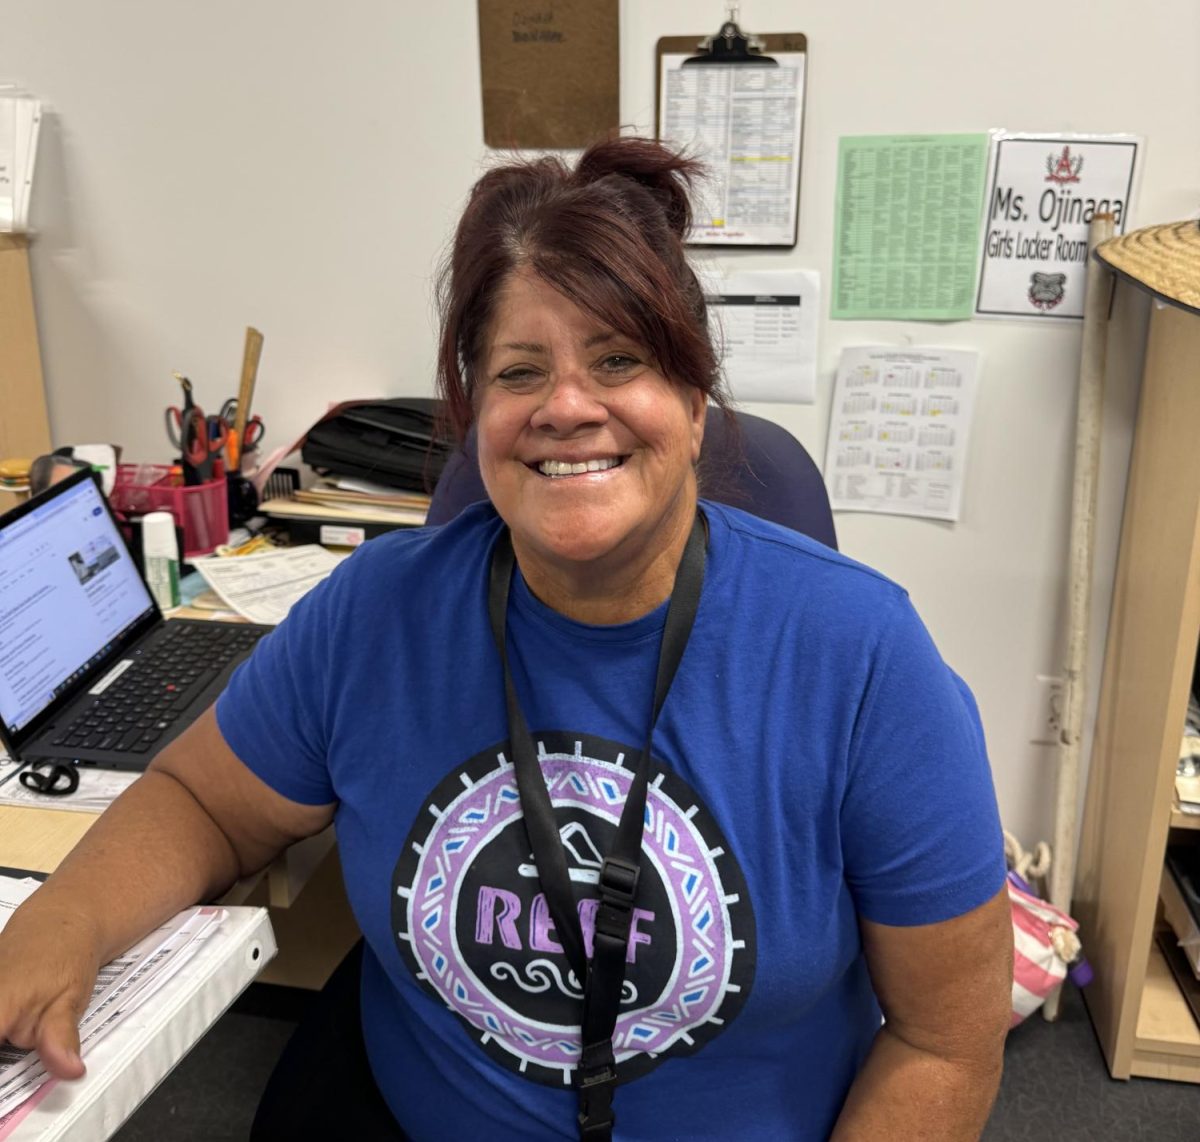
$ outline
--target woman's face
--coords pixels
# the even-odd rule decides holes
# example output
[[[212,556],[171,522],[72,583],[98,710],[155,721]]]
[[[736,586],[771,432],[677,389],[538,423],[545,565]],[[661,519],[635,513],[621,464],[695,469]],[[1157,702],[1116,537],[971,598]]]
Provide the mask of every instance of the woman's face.
[[[492,502],[512,532],[514,547],[527,579],[531,570],[572,574],[586,565],[625,576],[651,567],[692,521],[697,496],[693,466],[699,454],[707,403],[700,389],[673,383],[659,372],[643,347],[590,316],[529,270],[519,270],[510,277],[500,297],[478,374],[478,450],[481,473]]]

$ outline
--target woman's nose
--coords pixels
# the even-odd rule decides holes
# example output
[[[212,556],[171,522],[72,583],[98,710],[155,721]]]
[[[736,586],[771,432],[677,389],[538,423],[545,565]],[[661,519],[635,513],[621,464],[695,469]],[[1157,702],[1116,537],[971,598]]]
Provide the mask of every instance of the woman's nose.
[[[607,419],[608,413],[595,384],[582,367],[572,365],[555,371],[546,389],[544,398],[531,417],[531,427],[561,434],[569,433],[584,427],[601,423]]]

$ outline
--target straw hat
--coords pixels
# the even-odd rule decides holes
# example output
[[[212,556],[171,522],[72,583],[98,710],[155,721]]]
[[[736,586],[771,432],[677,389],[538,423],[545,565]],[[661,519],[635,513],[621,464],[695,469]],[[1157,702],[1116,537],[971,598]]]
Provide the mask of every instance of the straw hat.
[[[1122,236],[1114,237],[1096,247],[1094,255],[1115,271],[1163,299],[1200,313],[1200,221],[1190,221],[1147,227]]]

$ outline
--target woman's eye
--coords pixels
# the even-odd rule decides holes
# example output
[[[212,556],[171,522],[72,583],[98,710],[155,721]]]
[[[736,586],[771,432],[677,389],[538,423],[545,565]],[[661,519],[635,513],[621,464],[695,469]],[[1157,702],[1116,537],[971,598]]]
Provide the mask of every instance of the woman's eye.
[[[606,356],[601,363],[601,368],[606,372],[614,374],[626,373],[640,364],[639,360],[631,355],[622,353],[617,353]]]
[[[535,369],[525,366],[514,366],[500,372],[497,377],[497,382],[510,389],[528,389],[533,387],[539,382],[541,374]]]

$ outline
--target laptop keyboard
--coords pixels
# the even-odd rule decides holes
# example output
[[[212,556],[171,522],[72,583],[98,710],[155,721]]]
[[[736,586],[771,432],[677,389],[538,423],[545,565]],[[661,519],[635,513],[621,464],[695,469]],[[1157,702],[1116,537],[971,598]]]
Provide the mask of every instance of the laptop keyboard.
[[[201,623],[168,623],[149,649],[134,656],[134,663],[102,693],[95,702],[51,740],[54,746],[124,752],[135,754],[150,752],[194,698],[231,663],[245,656],[265,631],[261,628],[213,621]]]

